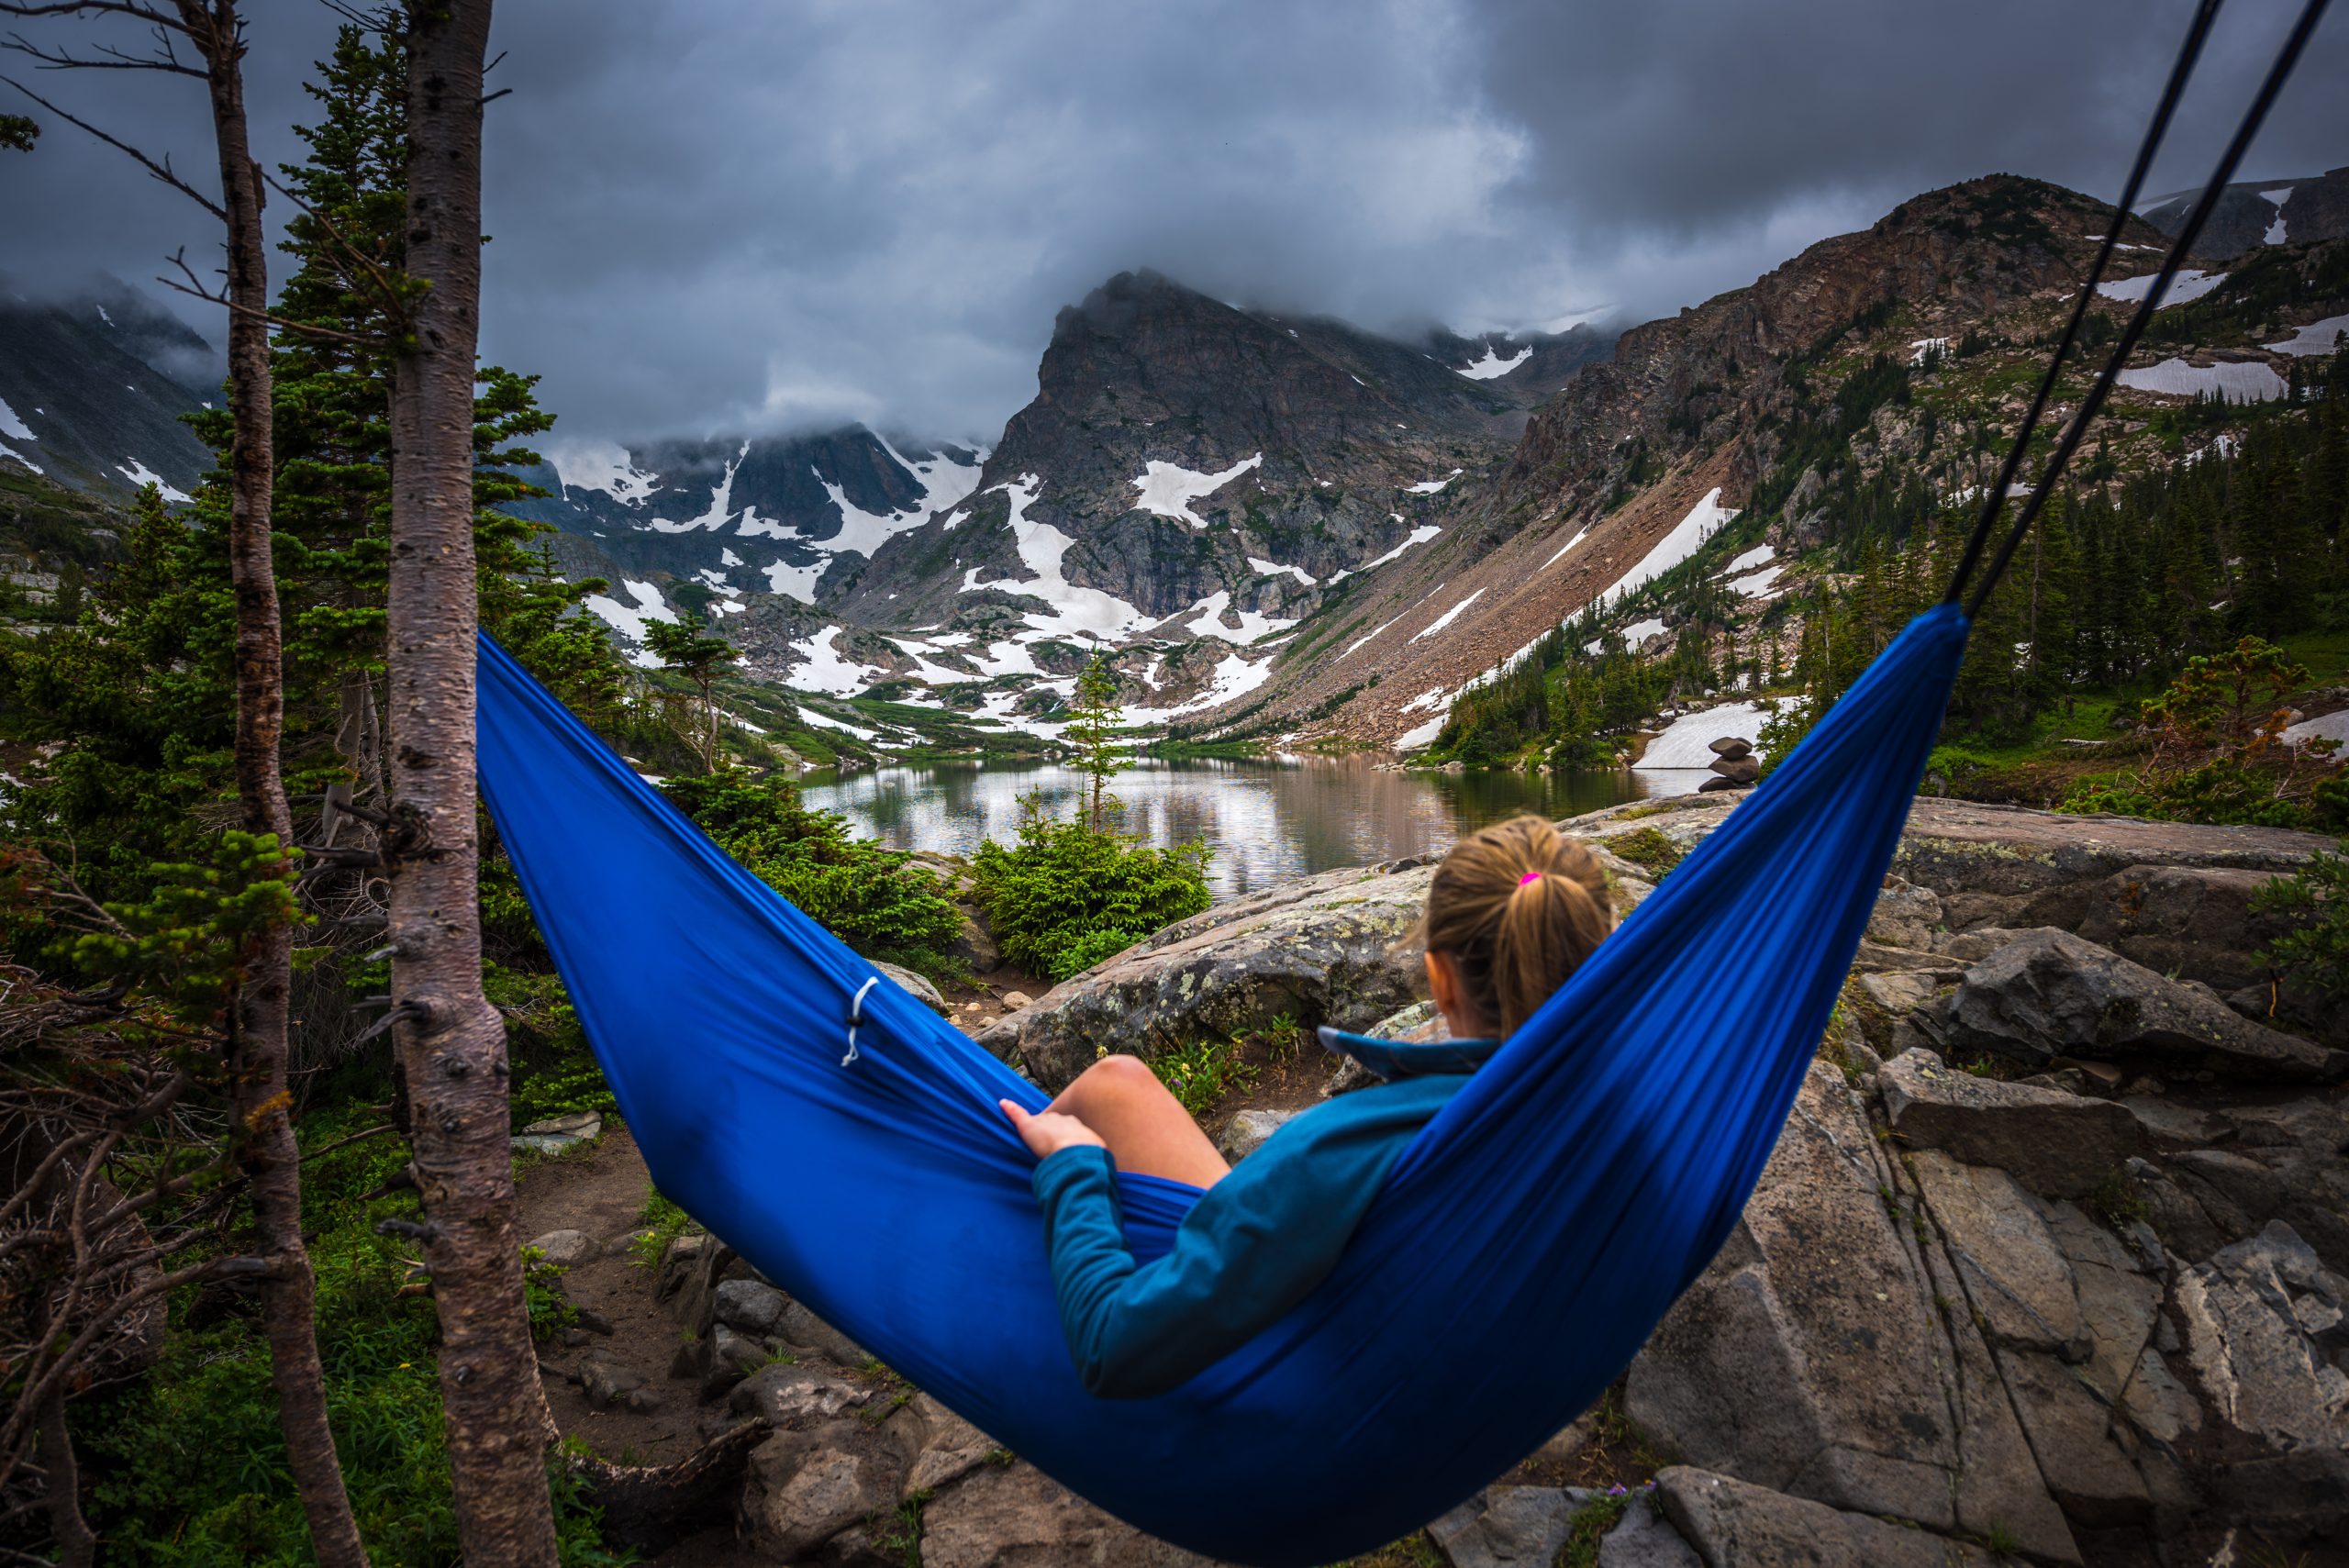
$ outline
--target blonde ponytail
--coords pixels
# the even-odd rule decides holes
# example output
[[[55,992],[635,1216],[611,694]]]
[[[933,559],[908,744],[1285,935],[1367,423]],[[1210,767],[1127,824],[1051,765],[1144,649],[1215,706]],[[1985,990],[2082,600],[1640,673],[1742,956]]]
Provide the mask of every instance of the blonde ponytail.
[[[1601,867],[1593,852],[1542,817],[1524,815],[1484,828],[1460,840],[1434,873],[1421,929],[1427,948],[1445,953],[1458,970],[1469,1001],[1505,1035],[1513,1033],[1551,996],[1612,928],[1611,905]]]

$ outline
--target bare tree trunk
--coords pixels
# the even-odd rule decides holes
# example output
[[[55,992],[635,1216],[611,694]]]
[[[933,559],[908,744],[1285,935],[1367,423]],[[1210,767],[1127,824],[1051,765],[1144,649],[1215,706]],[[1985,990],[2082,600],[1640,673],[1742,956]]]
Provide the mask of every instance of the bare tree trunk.
[[[78,1465],[66,1418],[64,1388],[60,1385],[41,1400],[39,1409],[39,1443],[44,1473],[43,1488],[51,1535],[57,1543],[59,1568],[91,1568],[96,1560],[97,1539],[80,1509]]]
[[[504,1028],[482,992],[474,727],[477,599],[473,532],[473,400],[480,274],[480,175],[484,60],[491,13],[490,0],[410,0],[406,270],[429,286],[417,303],[395,368],[388,649],[394,822],[386,834],[395,1006],[416,1175],[426,1218],[423,1244],[442,1336],[440,1368],[460,1540],[466,1562],[479,1568],[552,1568],[556,1551],[514,1212]]]
[[[229,551],[236,615],[235,659],[237,702],[234,759],[244,827],[254,834],[271,834],[288,853],[295,838],[278,761],[284,706],[281,624],[272,551],[273,387],[265,314],[268,302],[261,173],[249,147],[237,0],[181,0],[181,15],[203,54],[221,175],[228,267],[229,395],[233,417]],[[315,1329],[315,1281],[301,1231],[298,1149],[292,1125],[288,1075],[292,937],[290,924],[279,923],[251,939],[230,1022],[229,1051],[239,1164],[249,1180],[260,1248],[271,1265],[262,1284],[264,1324],[288,1457],[320,1561],[329,1568],[364,1568],[367,1560],[350,1506],[328,1416]]]

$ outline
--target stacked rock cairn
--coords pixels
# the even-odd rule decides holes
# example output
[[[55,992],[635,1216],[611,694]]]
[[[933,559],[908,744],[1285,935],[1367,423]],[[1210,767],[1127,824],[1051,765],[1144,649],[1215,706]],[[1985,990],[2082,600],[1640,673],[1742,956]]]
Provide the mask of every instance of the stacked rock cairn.
[[[1752,743],[1744,738],[1728,737],[1711,741],[1710,748],[1717,758],[1709,766],[1716,776],[1704,782],[1699,790],[1709,792],[1748,787],[1757,779],[1760,770],[1760,761],[1753,755]]]

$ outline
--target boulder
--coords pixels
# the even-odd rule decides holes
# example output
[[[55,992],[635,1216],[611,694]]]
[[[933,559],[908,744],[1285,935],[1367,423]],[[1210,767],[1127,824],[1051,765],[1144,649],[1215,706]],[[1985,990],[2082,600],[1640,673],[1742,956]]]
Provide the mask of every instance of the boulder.
[[[892,1417],[886,1427],[905,1452],[907,1463],[903,1486],[904,1497],[940,1490],[1003,1451],[992,1439],[928,1394],[917,1392],[906,1408]]]
[[[1996,1166],[2035,1192],[2056,1197],[2077,1197],[2094,1191],[2142,1146],[2140,1120],[2125,1106],[2114,1102],[1987,1078],[1951,1069],[1933,1051],[1910,1050],[1885,1064],[1877,1079],[1887,1118],[1898,1139],[1907,1146],[1939,1150],[1969,1165]]]
[[[1960,1564],[1990,1564],[1988,1552],[1916,1529],[1904,1529],[1858,1512],[1847,1512],[1698,1469],[1675,1465],[1657,1474],[1657,1505],[1665,1518],[1711,1568],[1954,1568]]]
[[[1744,738],[1731,737],[1721,737],[1709,743],[1709,748],[1717,757],[1729,758],[1743,756],[1751,753],[1753,750],[1752,742]]]
[[[791,1362],[777,1362],[763,1367],[731,1390],[729,1407],[738,1415],[761,1417],[777,1429],[799,1429],[829,1421],[869,1402],[874,1391],[872,1385],[846,1379],[829,1368]]]
[[[1927,950],[1943,916],[1940,896],[1930,888],[1918,886],[1896,876],[1887,876],[1872,911],[1866,934],[1869,940],[1890,948]]]
[[[651,1398],[644,1392],[642,1376],[634,1371],[596,1359],[589,1359],[582,1363],[574,1378],[579,1385],[591,1409],[601,1411],[618,1404],[632,1409],[649,1408]]]
[[[1698,784],[1698,792],[1705,794],[1726,792],[1749,787],[1747,784],[1724,777],[1716,776],[1704,779]]]
[[[558,1153],[598,1137],[603,1129],[603,1117],[599,1112],[589,1110],[543,1119],[528,1124],[511,1140],[516,1152]]]
[[[851,1527],[879,1515],[894,1513],[898,1502],[901,1463],[893,1446],[860,1420],[835,1420],[810,1430],[778,1432],[750,1455],[740,1502],[740,1535],[756,1551],[774,1562],[795,1562]]]
[[[989,973],[1001,966],[1002,957],[999,946],[985,925],[970,912],[964,911],[961,915],[957,935],[949,945],[948,955],[960,961],[974,973]]]
[[[573,1267],[593,1260],[601,1251],[599,1244],[584,1232],[574,1229],[562,1229],[544,1233],[528,1243],[528,1248],[539,1253],[541,1262],[563,1268]]]
[[[1004,992],[1000,999],[1006,1012],[1016,1012],[1032,1006],[1034,999],[1022,991],[1014,989]]]
[[[1217,1142],[1218,1151],[1228,1160],[1235,1163],[1258,1148],[1284,1125],[1299,1114],[1294,1111],[1266,1110],[1244,1110],[1233,1116],[1226,1125]]]
[[[933,1498],[924,1510],[921,1568],[1204,1568],[1207,1561],[1143,1533],[1079,1498],[1024,1462],[983,1464]]]
[[[790,1304],[790,1299],[783,1291],[757,1280],[740,1279],[720,1283],[714,1295],[714,1314],[717,1322],[755,1338],[774,1334],[778,1321]]]
[[[1567,1541],[1575,1511],[1594,1494],[1583,1489],[1517,1485],[1491,1485],[1427,1526],[1428,1534],[1453,1568],[1550,1568]]]
[[[697,1346],[696,1366],[702,1378],[704,1396],[714,1397],[724,1393],[765,1366],[774,1359],[765,1343],[755,1336],[743,1334],[723,1324],[716,1324]]]
[[[2252,1023],[2205,995],[2075,936],[2043,929],[2021,937],[1968,969],[1948,1007],[1943,1031],[1953,1051],[1987,1051],[2034,1064],[2057,1055],[2145,1057],[2238,1080],[2332,1080],[2349,1073],[2349,1054]]]
[[[2290,929],[2287,920],[2253,912],[2252,898],[2274,877],[2272,873],[2227,867],[2132,866],[2107,879],[2095,889],[2077,935],[2155,971],[2203,982],[2225,993],[2266,980],[2268,970],[2257,951]]]
[[[1709,764],[1709,771],[1733,784],[1750,784],[1760,776],[1760,762],[1751,756],[1721,757]]]
[[[1625,1411],[1653,1441],[1704,1467],[1838,1507],[1912,1518],[1930,1529],[1980,1532],[2001,1527],[2036,1556],[2076,1562],[2077,1551],[2033,1463],[1970,1318],[1938,1312],[1936,1296],[1958,1296],[1961,1286],[1928,1280],[1905,1217],[1897,1225],[1885,1199],[1898,1178],[1884,1164],[1858,1100],[1830,1066],[1814,1064],[1740,1224],[1707,1270],[1674,1307],[1630,1368]]]
[[[690,1231],[672,1239],[662,1251],[657,1276],[655,1291],[656,1299],[666,1300],[674,1298],[685,1288],[704,1249],[718,1245],[707,1232]]]
[[[934,984],[926,977],[911,970],[896,964],[877,961],[868,961],[875,971],[942,1015],[951,1015],[952,1009]]]
[[[2191,1364],[2218,1417],[2235,1429],[2284,1448],[2309,1446],[2338,1450],[2349,1444],[2349,1381],[2333,1354],[2345,1340],[2343,1316],[2349,1284],[2327,1269],[2292,1228],[2278,1222],[2182,1273],[2175,1292]]]
[[[791,1301],[778,1315],[774,1333],[798,1350],[821,1357],[842,1368],[860,1368],[874,1358],[861,1346],[816,1315],[802,1303]]]
[[[1040,1084],[1057,1091],[1104,1052],[1129,1052],[1146,1058],[1208,1034],[1236,1039],[1267,1027],[1276,1016],[1358,1029],[1411,1001],[1422,984],[1421,959],[1396,948],[1422,913],[1431,867],[1388,872],[1376,867],[1330,872],[1230,901],[1178,923],[1046,993],[1034,1005],[993,1022],[974,1038],[1000,1057],[1018,1060]]]

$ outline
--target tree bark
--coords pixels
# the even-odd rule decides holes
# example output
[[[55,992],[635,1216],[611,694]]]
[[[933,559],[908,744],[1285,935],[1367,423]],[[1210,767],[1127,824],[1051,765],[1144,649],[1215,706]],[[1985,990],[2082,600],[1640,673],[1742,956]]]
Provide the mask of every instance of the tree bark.
[[[229,550],[236,622],[234,655],[237,698],[234,758],[243,824],[248,832],[273,835],[289,858],[294,836],[279,762],[284,705],[281,622],[272,551],[273,388],[266,317],[268,300],[261,172],[250,150],[241,71],[242,42],[236,0],[181,0],[180,14],[204,59],[220,170],[228,269],[229,398],[235,421],[231,446]],[[260,1249],[272,1266],[262,1284],[264,1326],[289,1461],[320,1562],[328,1568],[364,1568],[367,1561],[349,1501],[328,1415],[315,1328],[315,1280],[301,1231],[298,1148],[292,1126],[288,1070],[293,929],[281,922],[250,940],[231,1014],[228,1041],[239,1162],[249,1183]]]
[[[425,1254],[442,1336],[439,1367],[463,1559],[477,1568],[553,1568],[556,1552],[514,1213],[505,1029],[482,992],[474,726],[477,595],[473,530],[473,417],[480,273],[480,175],[484,61],[491,12],[490,0],[410,0],[407,15],[408,132],[406,270],[429,286],[416,303],[395,363],[391,423],[393,462],[388,642],[392,828],[385,833],[396,1041],[408,1102],[415,1173],[426,1218]]]
[[[78,1465],[66,1417],[64,1390],[61,1385],[41,1399],[39,1408],[39,1442],[44,1473],[43,1488],[51,1535],[57,1545],[59,1568],[94,1568],[98,1540],[80,1508]]]

